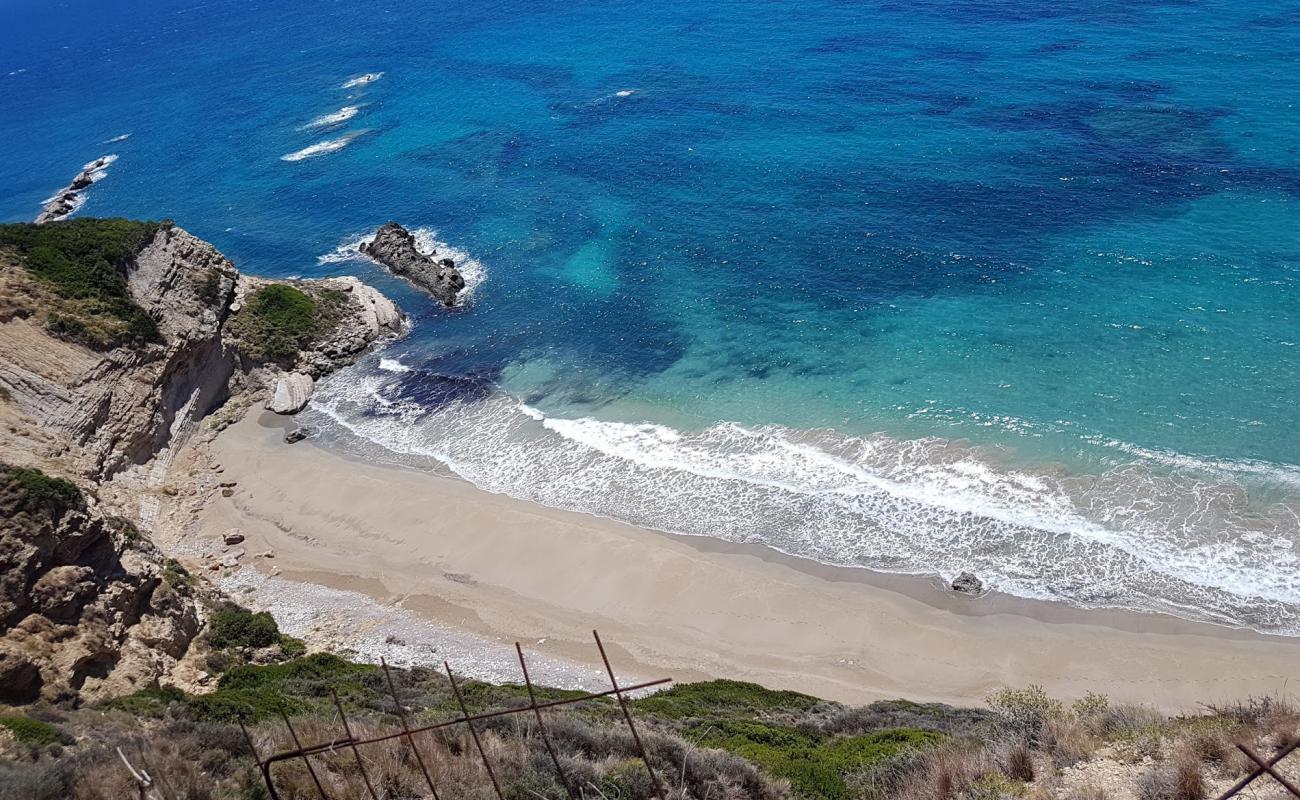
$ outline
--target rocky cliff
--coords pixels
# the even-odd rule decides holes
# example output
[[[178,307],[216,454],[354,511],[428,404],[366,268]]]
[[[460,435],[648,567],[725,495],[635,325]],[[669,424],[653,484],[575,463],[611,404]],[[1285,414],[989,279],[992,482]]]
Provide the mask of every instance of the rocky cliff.
[[[107,518],[73,483],[49,477],[38,471],[0,464],[0,518],[4,519],[0,545],[0,703],[19,704],[41,699],[60,701],[80,695],[88,699],[138,690],[152,684],[182,657],[201,627],[190,576],[169,562],[127,521]]]
[[[389,299],[354,278],[278,281],[243,275],[214,247],[174,225],[81,219],[34,225],[0,225],[0,704],[89,699],[131,692],[175,675],[204,621],[194,578],[159,552],[141,529],[110,511],[153,525],[161,483],[174,455],[207,416],[224,407],[226,419],[264,396],[280,411],[296,411],[308,400],[314,381],[352,361],[374,343],[405,332],[405,316]]]
[[[24,419],[10,426],[10,433],[27,441],[16,448],[18,456],[34,448],[37,459],[57,458],[75,473],[102,481],[133,465],[144,464],[169,445],[183,440],[202,418],[233,395],[273,387],[281,374],[297,371],[317,378],[351,361],[376,341],[401,334],[405,317],[386,297],[353,278],[279,283],[243,275],[211,245],[172,225],[163,224],[119,265],[130,300],[156,324],[156,336],[106,347],[87,346],[85,338],[62,336],[79,300],[48,286],[24,269],[23,254],[0,247],[0,403]],[[283,321],[254,303],[260,292],[275,284],[306,298],[308,323],[301,329],[281,330]],[[270,355],[251,345],[255,336],[278,337],[279,350]],[[75,223],[54,222],[41,227],[42,232]],[[104,317],[98,311],[83,318],[94,321]],[[16,454],[0,445],[0,456]]]
[[[455,305],[458,295],[465,287],[465,281],[452,259],[444,257],[438,260],[436,251],[426,254],[419,250],[414,235],[395,222],[389,222],[380,228],[372,240],[360,246],[360,251],[389,269],[394,274],[404,278],[428,292],[437,300],[448,307]]]

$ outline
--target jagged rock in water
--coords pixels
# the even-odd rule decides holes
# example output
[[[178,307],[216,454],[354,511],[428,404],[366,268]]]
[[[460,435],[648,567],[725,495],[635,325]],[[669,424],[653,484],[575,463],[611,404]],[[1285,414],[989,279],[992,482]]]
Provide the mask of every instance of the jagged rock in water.
[[[278,414],[294,414],[302,410],[310,399],[314,388],[314,382],[311,376],[300,372],[283,374],[277,381],[273,396],[266,405],[268,409]]]
[[[449,307],[454,305],[458,294],[465,286],[465,281],[450,258],[435,259],[436,252],[428,255],[421,253],[417,247],[414,235],[396,222],[389,222],[379,229],[373,240],[360,246],[360,251],[389,269],[394,274],[404,278],[428,292],[442,304]]]
[[[963,594],[976,595],[982,593],[983,589],[982,581],[975,575],[967,571],[963,571],[957,578],[953,580],[951,587],[953,591]]]
[[[83,202],[83,191],[104,176],[104,170],[116,160],[116,155],[106,155],[86,164],[69,185],[63,188],[48,200],[35,220],[36,225],[64,219],[80,208]]]
[[[188,585],[174,585],[167,576],[161,554],[139,535],[127,535],[127,529],[104,517],[82,494],[47,490],[60,483],[0,464],[0,602],[0,704],[101,697],[149,687],[184,654],[201,627],[196,602]]]
[[[299,427],[288,432],[284,437],[284,442],[288,444],[294,444],[307,438],[313,434],[312,429]]]

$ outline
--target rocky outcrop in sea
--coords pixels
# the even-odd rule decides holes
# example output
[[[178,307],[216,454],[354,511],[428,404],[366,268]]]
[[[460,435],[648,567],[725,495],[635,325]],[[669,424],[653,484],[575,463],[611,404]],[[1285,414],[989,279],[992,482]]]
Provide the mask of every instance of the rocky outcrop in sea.
[[[419,250],[414,235],[396,222],[389,222],[380,228],[371,241],[360,245],[360,251],[387,268],[394,274],[404,278],[430,294],[443,305],[449,307],[455,305],[457,296],[465,287],[465,281],[452,259],[444,257],[438,260],[436,251],[426,255]]]
[[[40,214],[35,219],[36,225],[64,219],[81,207],[85,202],[84,192],[92,185],[106,176],[105,169],[116,160],[118,156],[109,154],[101,157],[85,165],[69,185],[59,191],[45,203]]]

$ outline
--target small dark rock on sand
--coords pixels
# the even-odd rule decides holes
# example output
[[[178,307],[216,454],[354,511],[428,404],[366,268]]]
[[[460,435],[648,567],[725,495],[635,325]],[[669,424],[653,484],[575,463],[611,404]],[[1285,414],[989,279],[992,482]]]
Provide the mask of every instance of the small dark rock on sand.
[[[983,589],[983,585],[981,580],[973,574],[967,571],[963,571],[951,584],[951,589],[957,593],[975,595],[982,593]]]

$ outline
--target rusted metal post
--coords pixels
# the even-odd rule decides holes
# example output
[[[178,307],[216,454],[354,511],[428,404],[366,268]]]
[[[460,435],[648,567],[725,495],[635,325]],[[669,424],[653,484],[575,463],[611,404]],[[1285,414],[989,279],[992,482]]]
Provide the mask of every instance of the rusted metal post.
[[[398,716],[402,724],[404,735],[414,754],[421,772],[432,795],[433,800],[440,800],[436,787],[420,753],[418,746],[413,737],[407,719],[406,714],[399,697],[388,665],[385,659],[381,656],[381,665],[386,677],[389,688],[394,700]]]
[[[303,747],[295,738],[297,748],[267,756],[263,763],[268,766],[274,763],[334,751],[339,747],[353,744],[360,746],[377,743],[405,736],[404,732],[380,735],[362,739],[340,739]],[[468,722],[482,721],[527,712],[530,707],[501,709],[417,727],[410,730],[413,735],[449,728]],[[588,693],[580,696],[538,703],[536,708],[546,710],[615,695],[616,691],[611,689],[600,692]],[[664,678],[619,688],[621,692],[627,693],[672,683],[671,679]]]
[[[561,766],[556,753],[547,733],[541,712],[538,707],[536,698],[520,643],[516,641],[516,649],[530,700],[530,706],[534,713],[539,728],[539,732],[556,770],[557,775],[571,800],[578,800]]]
[[[1227,800],[1242,791],[1245,787],[1264,774],[1264,770],[1257,768],[1256,770],[1241,779],[1216,799],[1219,800]],[[1283,760],[1300,746],[1300,739],[1298,739],[1277,753],[1263,766],[1271,767]]]
[[[373,800],[379,800],[370,780],[358,747],[353,737],[343,708],[335,690],[331,688],[330,693],[340,717],[348,743],[351,748],[367,789]]]
[[[303,750],[302,745],[285,711],[281,707],[280,714],[289,732],[297,752],[301,757],[310,775],[319,795],[322,800],[328,800],[327,796],[319,779],[307,755]],[[264,777],[273,796],[277,796],[272,785],[269,768],[271,761],[269,760],[264,764],[263,771]]]
[[[444,665],[454,694],[462,712],[462,720],[468,728],[496,793],[500,800],[505,800],[496,777],[487,758],[486,754],[455,679],[448,662],[444,661]]]
[[[619,687],[616,677],[597,631],[593,629],[593,635],[610,679],[614,694],[619,704],[630,731],[655,788],[655,795],[660,798],[664,797],[663,788],[657,775],[650,764],[646,750],[636,729],[629,709],[623,695],[623,690]]]
[[[1264,771],[1271,776],[1283,786],[1295,797],[1300,798],[1300,788],[1298,788],[1285,777],[1273,768],[1276,760],[1272,763],[1265,762],[1262,758],[1247,746],[1243,744],[1238,744],[1237,747],[1262,770],[1261,775]]]

